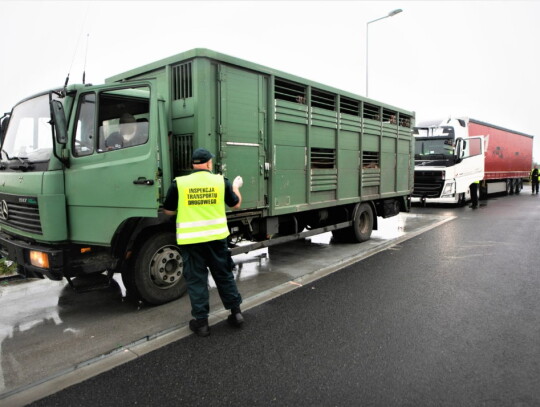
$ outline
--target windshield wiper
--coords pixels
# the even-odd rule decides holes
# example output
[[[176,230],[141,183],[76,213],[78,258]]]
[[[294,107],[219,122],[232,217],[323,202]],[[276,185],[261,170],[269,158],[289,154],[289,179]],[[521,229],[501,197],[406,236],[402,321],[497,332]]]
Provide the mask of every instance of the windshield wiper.
[[[3,149],[0,151],[5,154],[8,160],[11,160],[15,158],[16,157],[12,158],[8,156],[10,155]]]
[[[25,166],[28,162],[28,157],[20,157],[16,156],[10,157],[8,153],[3,149],[1,151],[6,155],[7,159],[11,161],[12,160],[19,160],[21,164],[25,164]]]
[[[2,151],[6,156],[9,161],[16,160],[18,160],[22,163],[20,164],[24,164],[27,163],[23,160],[28,160],[28,157],[15,157],[17,156],[10,157],[6,150],[2,149]]]
[[[29,161],[27,157],[20,157],[16,156],[10,157],[8,153],[3,149],[1,151],[4,153],[9,161],[16,160],[17,160],[21,163],[17,165],[9,165],[9,169],[14,169],[24,171],[31,169],[33,169],[33,163]],[[4,163],[0,164],[0,170],[2,170],[8,167]]]
[[[34,168],[33,164],[27,161],[28,162],[22,161],[19,157],[15,157],[20,159],[22,164],[14,165],[10,165],[9,168],[12,169],[24,171],[30,170]]]

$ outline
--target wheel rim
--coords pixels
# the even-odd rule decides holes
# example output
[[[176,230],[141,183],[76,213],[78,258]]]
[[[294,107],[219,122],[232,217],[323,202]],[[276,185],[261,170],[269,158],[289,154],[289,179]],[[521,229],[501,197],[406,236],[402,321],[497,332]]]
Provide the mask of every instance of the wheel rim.
[[[156,286],[163,289],[168,289],[177,284],[178,284],[181,279],[183,272],[183,264],[181,255],[177,247],[169,245],[170,246],[165,246],[157,250],[150,263],[149,270],[150,277]]]

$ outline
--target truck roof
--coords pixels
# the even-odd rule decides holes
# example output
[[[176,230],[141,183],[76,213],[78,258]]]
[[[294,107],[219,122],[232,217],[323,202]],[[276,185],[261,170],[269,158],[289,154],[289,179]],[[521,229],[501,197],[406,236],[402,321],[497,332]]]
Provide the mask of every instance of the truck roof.
[[[472,118],[466,117],[455,117],[454,119],[458,120],[462,120],[466,123],[472,123],[476,124],[481,125],[495,129],[504,131],[520,135],[531,138],[535,136],[524,133],[506,128],[486,122]],[[430,120],[424,121],[417,123],[415,127],[419,128],[436,127],[443,125],[451,118],[446,118],[444,119]]]
[[[469,122],[500,130],[524,136],[531,138],[535,138],[533,137],[535,136],[524,133],[506,128],[496,125],[491,124],[486,122],[471,118],[467,118]]]
[[[140,75],[160,70],[169,65],[174,65],[195,58],[206,58],[237,66],[269,75],[273,75],[288,80],[314,86],[320,89],[340,94],[354,98],[359,98],[365,100],[372,100],[362,96],[313,81],[271,68],[205,48],[195,48],[130,70],[110,77],[105,80],[105,83],[110,83],[133,79]],[[377,104],[414,116],[414,112],[378,101]]]

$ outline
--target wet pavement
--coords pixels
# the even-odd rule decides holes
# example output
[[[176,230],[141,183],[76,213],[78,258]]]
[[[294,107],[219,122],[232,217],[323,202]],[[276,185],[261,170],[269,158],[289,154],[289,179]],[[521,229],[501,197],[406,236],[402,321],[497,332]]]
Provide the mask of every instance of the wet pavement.
[[[40,398],[144,354],[190,334],[187,324],[191,317],[188,297],[157,307],[150,307],[126,299],[120,276],[115,276],[115,282],[108,288],[78,294],[64,281],[35,280],[31,282],[15,283],[0,287],[0,404],[20,405]],[[379,219],[379,230],[374,232],[370,241],[360,244],[336,244],[331,242],[331,232],[306,239],[234,256],[239,289],[244,299],[243,310],[251,308],[395,245],[455,218],[449,214],[426,214],[410,213],[387,219]],[[216,292],[211,290],[211,324],[224,320],[227,315],[222,306]]]

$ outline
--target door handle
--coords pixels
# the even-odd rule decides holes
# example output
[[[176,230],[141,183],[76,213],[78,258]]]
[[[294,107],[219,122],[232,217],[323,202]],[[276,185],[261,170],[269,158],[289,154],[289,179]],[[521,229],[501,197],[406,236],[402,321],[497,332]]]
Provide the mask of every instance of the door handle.
[[[147,185],[149,186],[154,185],[154,181],[152,180],[147,179],[143,177],[141,177],[136,180],[133,181],[133,184],[138,185]]]

